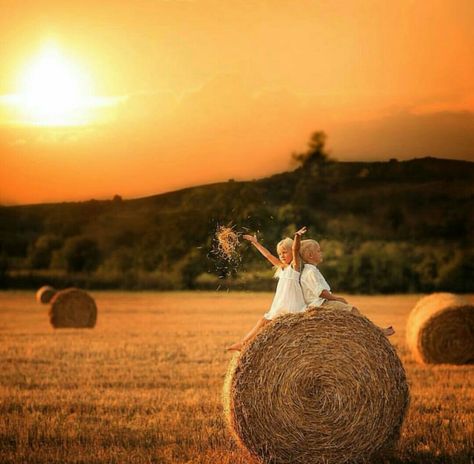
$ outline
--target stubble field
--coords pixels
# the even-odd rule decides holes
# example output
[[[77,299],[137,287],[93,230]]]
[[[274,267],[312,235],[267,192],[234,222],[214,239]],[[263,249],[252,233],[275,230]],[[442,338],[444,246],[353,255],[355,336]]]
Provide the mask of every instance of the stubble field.
[[[38,306],[32,292],[0,292],[0,463],[189,463],[244,464],[246,460],[233,443],[222,416],[221,389],[231,355],[224,348],[242,336],[269,306],[273,295],[266,293],[189,292],[169,293],[91,292],[99,307],[98,324],[93,330],[52,329],[47,316],[48,305]],[[405,365],[411,389],[411,402],[395,463],[474,463],[474,366],[422,366],[415,364],[404,343],[405,325],[408,313],[418,299],[418,295],[403,296],[348,296],[349,301],[359,307],[365,315],[379,325],[393,324],[397,332],[391,339]]]

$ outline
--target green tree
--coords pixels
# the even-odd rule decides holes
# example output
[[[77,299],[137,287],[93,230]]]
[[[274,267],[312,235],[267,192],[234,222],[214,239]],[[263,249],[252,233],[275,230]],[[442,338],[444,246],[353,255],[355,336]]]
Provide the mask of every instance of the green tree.
[[[189,252],[178,264],[178,268],[180,272],[183,286],[187,289],[195,289],[195,284],[196,278],[206,270],[206,262],[202,255],[199,251],[194,249]]]
[[[2,251],[1,253],[0,251],[0,287],[2,287],[6,284],[8,267],[9,263],[8,262],[8,257],[6,253]]]
[[[135,270],[135,258],[133,249],[126,247],[120,247],[110,253],[107,259],[101,266],[100,270],[115,272],[124,273]]]
[[[30,247],[29,252],[29,257],[30,265],[32,269],[46,269],[50,267],[51,260],[53,252],[61,247],[62,243],[61,239],[57,236],[52,234],[47,234],[39,237],[34,244]]]
[[[465,293],[469,292],[472,287],[470,286],[474,275],[474,250],[459,249],[452,253],[451,259],[440,268],[439,279],[439,290]]]
[[[93,271],[97,268],[101,260],[101,254],[96,241],[92,238],[81,236],[76,236],[67,240],[64,246],[63,252],[66,263],[67,269],[70,272],[77,272],[84,271],[88,272]]]

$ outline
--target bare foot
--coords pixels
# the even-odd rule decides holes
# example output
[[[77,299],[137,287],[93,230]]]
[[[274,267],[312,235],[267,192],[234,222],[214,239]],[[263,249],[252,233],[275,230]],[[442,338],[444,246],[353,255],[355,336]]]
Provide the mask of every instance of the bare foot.
[[[243,347],[243,343],[241,342],[237,342],[232,345],[228,347],[227,346],[227,351],[240,351],[242,348]]]
[[[388,337],[394,334],[395,332],[394,328],[391,326],[388,327],[382,330],[384,334],[384,335]]]

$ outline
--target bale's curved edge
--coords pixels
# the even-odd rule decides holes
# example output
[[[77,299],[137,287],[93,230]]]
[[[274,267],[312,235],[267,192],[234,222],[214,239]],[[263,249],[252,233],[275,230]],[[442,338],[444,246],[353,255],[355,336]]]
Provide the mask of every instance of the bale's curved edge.
[[[365,318],[337,311],[319,309],[303,313],[282,316],[263,329],[255,339],[231,360],[223,390],[224,413],[231,432],[238,444],[256,458],[264,462],[302,464],[360,462],[389,453],[397,441],[409,401],[409,395],[405,372],[396,352],[381,331]]]
[[[75,288],[71,288],[57,292],[51,301],[51,306],[49,314],[51,325],[55,328],[93,328],[97,320],[97,307],[95,301],[89,294],[82,290]]]
[[[235,352],[229,363],[223,385],[221,399],[223,407],[223,412],[225,421],[233,439],[238,445],[245,455],[248,461],[257,463],[260,462],[259,457],[251,453],[240,440],[239,434],[235,433],[233,411],[232,397],[231,393],[232,389],[233,379],[234,372],[238,365],[240,354]]]
[[[474,305],[470,304],[466,299],[460,296],[448,293],[434,293],[420,299],[410,313],[406,327],[406,344],[417,362],[424,363],[434,363],[465,364],[474,362]]]
[[[57,292],[53,287],[46,285],[38,289],[35,295],[36,300],[38,303],[45,304],[49,303]]]

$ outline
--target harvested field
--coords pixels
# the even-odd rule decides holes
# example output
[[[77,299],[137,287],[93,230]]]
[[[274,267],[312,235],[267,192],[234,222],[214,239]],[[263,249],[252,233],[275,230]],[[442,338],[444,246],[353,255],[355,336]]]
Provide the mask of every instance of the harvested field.
[[[90,292],[102,312],[94,331],[70,329],[54,330],[49,324],[47,309],[39,311],[33,292],[0,292],[0,463],[110,463],[185,463],[242,464],[247,462],[237,449],[226,427],[222,411],[221,395],[224,378],[232,355],[225,351],[226,346],[240,338],[269,306],[272,296],[268,293],[239,293],[213,292],[160,293]],[[393,463],[472,463],[474,446],[474,366],[420,365],[415,362],[405,345],[405,327],[407,316],[421,295],[403,296],[351,296],[346,298],[379,326],[393,325],[398,332],[391,338],[404,363],[411,389],[411,403],[402,433],[399,454]]]

